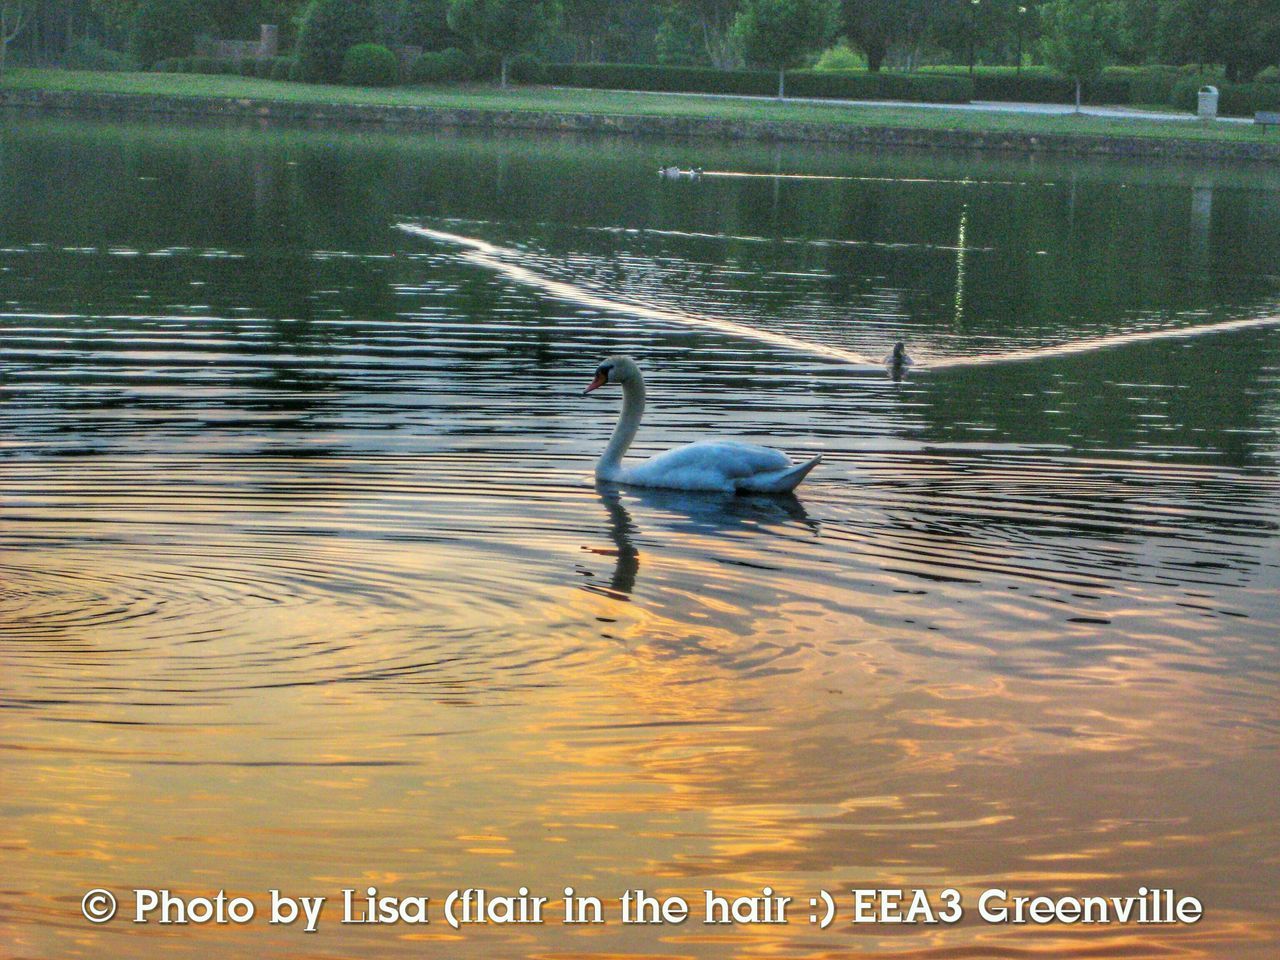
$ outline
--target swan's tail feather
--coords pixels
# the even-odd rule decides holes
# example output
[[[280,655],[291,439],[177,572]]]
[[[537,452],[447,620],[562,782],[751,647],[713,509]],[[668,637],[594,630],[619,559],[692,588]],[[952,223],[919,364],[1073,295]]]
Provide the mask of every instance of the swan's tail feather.
[[[740,481],[736,489],[741,492],[784,493],[793,491],[822,459],[821,454],[808,461],[776,471],[758,474]]]

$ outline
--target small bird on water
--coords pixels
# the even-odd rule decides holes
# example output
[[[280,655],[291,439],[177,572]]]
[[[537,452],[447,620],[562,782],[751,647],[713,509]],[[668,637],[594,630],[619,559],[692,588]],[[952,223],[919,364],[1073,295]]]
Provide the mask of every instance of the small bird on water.
[[[895,381],[902,379],[906,369],[914,364],[912,358],[907,354],[904,341],[897,341],[889,355],[885,357],[884,362],[889,369],[889,373]]]

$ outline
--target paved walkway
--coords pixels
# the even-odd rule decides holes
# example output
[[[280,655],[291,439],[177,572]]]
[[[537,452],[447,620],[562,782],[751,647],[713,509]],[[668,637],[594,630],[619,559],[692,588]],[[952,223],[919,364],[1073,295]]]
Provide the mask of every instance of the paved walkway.
[[[787,97],[786,102],[825,105],[840,105],[868,107],[914,108],[982,112],[1048,115],[1069,115],[1075,113],[1075,105],[994,101],[974,101],[962,104],[888,100],[854,100],[829,98]],[[1189,122],[1199,120],[1193,113],[1136,109],[1131,107],[1085,105],[1080,108],[1080,114],[1105,118],[1136,119],[1170,122]],[[761,96],[688,92],[616,90],[611,89],[603,92],[618,93],[642,93],[650,95],[772,102],[778,98]],[[1218,117],[1216,121],[1226,123],[1253,123],[1250,118]],[[583,88],[555,87],[562,90],[574,90]]]

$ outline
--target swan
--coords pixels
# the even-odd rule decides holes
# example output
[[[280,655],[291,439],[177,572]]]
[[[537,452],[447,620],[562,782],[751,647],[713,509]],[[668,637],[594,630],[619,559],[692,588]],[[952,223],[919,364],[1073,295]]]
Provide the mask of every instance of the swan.
[[[595,473],[598,480],[646,487],[734,493],[787,493],[793,490],[820,461],[821,455],[797,465],[784,453],[767,447],[730,441],[700,441],[676,448],[636,464],[623,466],[622,459],[638,431],[645,403],[645,387],[639,365],[630,356],[611,356],[600,363],[591,382],[583,392],[584,396],[608,384],[619,384],[623,390],[623,408],[608,445],[596,465]]]

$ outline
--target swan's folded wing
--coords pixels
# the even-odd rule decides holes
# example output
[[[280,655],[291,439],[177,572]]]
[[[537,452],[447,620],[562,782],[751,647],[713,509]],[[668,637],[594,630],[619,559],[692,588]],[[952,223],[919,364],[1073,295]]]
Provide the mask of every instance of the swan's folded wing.
[[[634,484],[692,490],[720,490],[730,492],[744,487],[742,481],[754,476],[785,470],[793,466],[789,458],[780,451],[756,445],[729,441],[704,441],[682,446],[658,455],[627,470],[623,479]]]
[[[822,459],[820,454],[808,461],[792,465],[784,469],[757,474],[738,480],[736,489],[741,492],[778,493],[789,493],[795,489]]]

